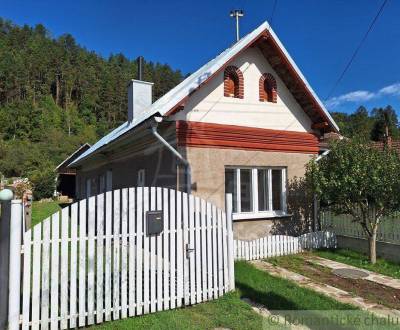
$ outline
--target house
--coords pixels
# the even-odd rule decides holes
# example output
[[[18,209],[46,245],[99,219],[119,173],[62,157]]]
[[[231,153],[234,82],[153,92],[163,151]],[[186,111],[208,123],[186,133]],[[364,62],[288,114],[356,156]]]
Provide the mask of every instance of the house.
[[[76,169],[68,167],[71,163],[86,151],[90,148],[90,144],[86,143],[82,145],[57,166],[55,170],[57,173],[57,181],[56,194],[62,196],[67,196],[70,198],[75,198],[76,186],[75,188],[76,177],[75,179],[76,173]]]
[[[265,22],[191,75],[153,104],[151,96],[152,83],[132,79],[128,88],[128,121],[101,139],[69,165],[77,170],[77,196],[82,198],[108,190],[133,186],[161,186],[187,191],[210,201],[224,210],[225,204],[225,193],[233,193],[233,214],[235,237],[243,239],[261,237],[275,229],[293,227],[293,218],[287,204],[289,183],[295,178],[304,176],[306,163],[320,152],[319,140],[326,133],[338,133],[339,129],[267,22]]]
[[[377,149],[380,150],[385,150],[385,148],[391,149],[395,151],[399,154],[400,154],[400,141],[398,140],[393,140],[391,136],[390,137],[388,133],[386,133],[386,138],[382,141],[380,141],[372,142],[372,146]]]

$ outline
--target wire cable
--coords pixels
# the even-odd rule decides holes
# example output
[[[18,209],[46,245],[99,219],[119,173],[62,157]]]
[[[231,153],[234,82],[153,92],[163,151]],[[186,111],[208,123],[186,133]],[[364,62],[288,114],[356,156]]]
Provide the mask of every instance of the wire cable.
[[[349,61],[342,72],[332,88],[325,99],[325,101],[329,99],[339,84],[350,67],[362,46],[369,34],[372,30],[377,20],[382,13],[384,8],[388,1],[389,0],[384,0],[379,10],[375,16],[368,29],[364,36],[352,55]]]

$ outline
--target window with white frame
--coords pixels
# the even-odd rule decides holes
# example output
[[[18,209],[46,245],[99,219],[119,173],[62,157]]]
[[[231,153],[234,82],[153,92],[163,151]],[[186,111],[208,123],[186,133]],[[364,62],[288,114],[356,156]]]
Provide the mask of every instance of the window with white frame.
[[[270,217],[273,216],[285,215],[287,210],[286,205],[286,168],[280,167],[226,167],[225,172],[225,192],[233,194],[233,207],[234,219]]]

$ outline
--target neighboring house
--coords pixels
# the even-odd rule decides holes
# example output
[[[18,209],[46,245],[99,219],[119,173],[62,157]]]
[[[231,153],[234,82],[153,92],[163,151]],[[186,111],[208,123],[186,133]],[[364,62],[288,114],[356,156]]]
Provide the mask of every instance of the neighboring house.
[[[75,160],[90,148],[90,144],[86,143],[81,146],[56,167],[57,177],[57,184],[56,193],[62,196],[67,196],[70,198],[75,198],[76,188],[75,183],[76,185],[76,170],[73,168],[67,167]]]
[[[372,142],[372,146],[380,150],[385,150],[383,149],[388,148],[394,150],[400,155],[400,141],[398,140],[393,140],[391,136],[389,136],[383,141]]]
[[[128,88],[128,121],[97,142],[70,165],[77,170],[77,195],[82,198],[111,189],[134,186],[161,186],[187,191],[210,201],[224,210],[225,204],[225,193],[233,193],[233,212],[235,236],[244,239],[264,236],[268,232],[293,225],[287,204],[288,187],[292,179],[304,176],[306,163],[320,152],[319,139],[326,133],[338,133],[337,126],[269,25],[266,22],[209,62],[155,102],[151,103],[151,83],[136,80],[132,80]]]

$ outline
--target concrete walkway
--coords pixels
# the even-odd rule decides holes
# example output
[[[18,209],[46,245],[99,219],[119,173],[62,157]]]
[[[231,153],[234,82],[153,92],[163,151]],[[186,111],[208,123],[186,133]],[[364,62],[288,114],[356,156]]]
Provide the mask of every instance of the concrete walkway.
[[[264,261],[257,260],[251,262],[255,267],[261,270],[266,271],[271,275],[284,278],[296,282],[299,286],[307,288],[328,296],[342,303],[349,304],[370,312],[379,317],[393,317],[400,318],[400,311],[391,309],[382,305],[370,302],[362,298],[345,291],[326,284],[318,283],[315,282],[309,278],[302,275],[271,264]]]
[[[359,268],[342,263],[319,257],[314,256],[312,257],[305,257],[306,260],[310,261],[319,265],[333,269],[349,268],[350,269],[361,270],[369,274],[368,277],[364,277],[363,280],[367,280],[373,282],[390,287],[396,289],[400,289],[400,279],[396,279],[391,277],[380,274],[361,268]]]

